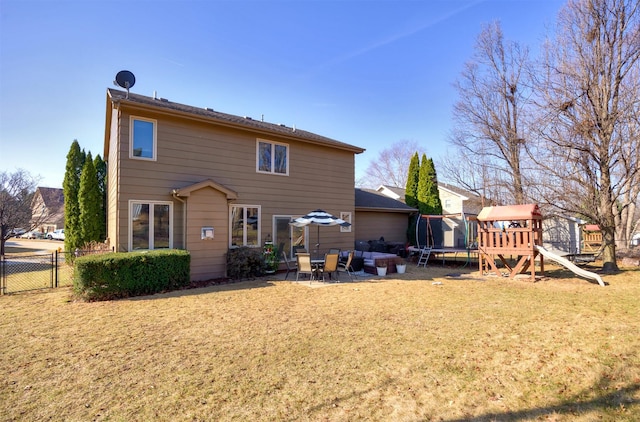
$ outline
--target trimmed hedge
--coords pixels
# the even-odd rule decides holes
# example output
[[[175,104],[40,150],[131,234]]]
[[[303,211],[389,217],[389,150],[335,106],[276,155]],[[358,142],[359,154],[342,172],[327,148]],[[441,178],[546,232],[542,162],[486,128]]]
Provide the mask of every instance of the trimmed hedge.
[[[106,300],[152,294],[165,291],[176,290],[190,285],[190,255],[188,251],[172,249],[165,249],[139,252],[113,253],[98,255],[90,255],[77,258],[75,262],[74,281],[74,291],[81,298],[91,301]]]

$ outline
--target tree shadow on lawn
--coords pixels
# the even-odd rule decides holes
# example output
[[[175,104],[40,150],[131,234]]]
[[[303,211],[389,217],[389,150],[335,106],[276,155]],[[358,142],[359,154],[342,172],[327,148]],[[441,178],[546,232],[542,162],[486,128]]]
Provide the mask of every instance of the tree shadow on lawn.
[[[135,301],[149,300],[171,298],[198,295],[215,292],[229,291],[248,290],[257,288],[274,287],[274,283],[263,278],[255,278],[257,279],[233,281],[235,280],[212,280],[205,282],[194,283],[190,286],[183,289],[153,294],[153,295],[138,296],[120,299],[120,300]]]
[[[598,286],[599,284],[597,280],[580,276],[568,269],[564,267],[560,267],[552,269],[545,268],[544,277],[546,279],[560,282],[564,281],[573,282],[579,281]],[[605,278],[605,274],[601,272],[594,269],[586,269],[586,270],[594,273],[600,275],[606,287],[609,284]]]
[[[592,390],[600,391],[610,388],[607,376],[602,376],[596,386],[576,394],[573,398],[565,400],[553,405],[516,411],[495,412],[469,418],[450,419],[445,422],[474,422],[500,420],[516,421],[521,420],[541,419],[545,416],[554,415],[579,416],[600,410],[607,411],[607,415],[620,412],[631,417],[638,414],[640,409],[634,409],[640,406],[640,399],[633,397],[640,389],[640,383],[634,383],[624,387],[620,387],[607,394],[600,395],[591,399],[580,399],[583,395],[588,395]]]
[[[518,411],[493,412],[471,417],[451,419],[437,419],[446,422],[477,422],[506,420],[510,421],[529,420],[535,419],[540,420],[546,416],[555,415],[578,416],[583,415],[600,410],[605,411],[612,416],[616,413],[621,411],[626,415],[632,416],[638,414],[639,409],[634,408],[640,405],[640,400],[633,396],[640,391],[640,383],[634,383],[624,387],[616,387],[615,391],[589,399],[580,399],[580,397],[590,395],[592,391],[601,391],[610,389],[610,378],[603,374],[595,386],[586,389],[574,395],[573,397],[548,406],[518,410]],[[314,413],[338,406],[341,402],[345,402],[359,396],[364,396],[373,391],[379,391],[394,385],[394,378],[387,378],[385,381],[375,387],[359,391],[343,397],[337,397],[329,403],[318,404],[310,409]]]

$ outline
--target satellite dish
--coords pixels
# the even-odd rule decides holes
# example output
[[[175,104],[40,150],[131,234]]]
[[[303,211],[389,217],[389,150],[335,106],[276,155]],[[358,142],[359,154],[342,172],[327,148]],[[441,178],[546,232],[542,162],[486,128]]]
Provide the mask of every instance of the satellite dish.
[[[127,89],[127,97],[128,99],[129,89],[134,86],[135,82],[135,77],[132,72],[125,70],[121,70],[123,71],[118,72],[115,79],[114,83],[123,88]]]

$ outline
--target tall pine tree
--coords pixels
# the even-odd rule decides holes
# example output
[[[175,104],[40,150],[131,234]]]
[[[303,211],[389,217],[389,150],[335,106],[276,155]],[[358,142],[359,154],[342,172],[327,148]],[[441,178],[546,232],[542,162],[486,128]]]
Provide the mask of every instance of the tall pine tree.
[[[106,209],[107,169],[106,164],[99,154],[98,154],[94,160],[94,164],[98,185],[98,189],[100,193],[100,210],[101,214],[99,219],[100,225],[100,234],[97,240],[102,241],[106,240]]]
[[[65,230],[65,251],[73,251],[80,246],[80,212],[78,200],[78,196],[80,187],[80,178],[84,164],[85,158],[85,153],[80,148],[78,141],[74,140],[67,155],[65,174],[63,182]]]
[[[417,190],[418,190],[419,175],[420,165],[419,159],[418,152],[415,152],[411,159],[408,170],[407,180],[405,190],[405,203],[411,207],[418,208]]]
[[[439,194],[438,184],[436,171],[433,159],[429,158],[428,161],[428,177],[431,182],[429,188],[427,196],[425,201],[427,206],[428,213],[434,215],[441,215],[443,210],[442,205]]]
[[[420,167],[417,199],[418,197],[418,207],[421,214],[432,215],[440,215],[442,212],[442,206],[440,201],[437,183],[437,178],[434,164],[432,159],[428,159],[424,153],[423,155]]]
[[[78,198],[80,214],[79,223],[80,231],[79,242],[78,246],[82,247],[86,244],[93,241],[100,241],[101,217],[102,217],[101,206],[101,194],[99,187],[93,160],[90,151],[86,157],[80,180],[80,185]]]

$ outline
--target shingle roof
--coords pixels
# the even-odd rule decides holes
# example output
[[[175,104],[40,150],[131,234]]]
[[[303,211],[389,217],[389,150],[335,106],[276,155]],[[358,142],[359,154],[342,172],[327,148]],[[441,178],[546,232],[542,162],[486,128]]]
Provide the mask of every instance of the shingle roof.
[[[38,190],[46,207],[51,211],[55,211],[61,208],[64,204],[64,198],[63,189],[58,188],[38,187],[37,191]]]
[[[221,124],[229,126],[239,127],[260,132],[265,132],[309,142],[346,150],[361,154],[365,149],[293,127],[256,120],[249,117],[238,116],[224,113],[208,108],[196,107],[169,101],[162,98],[157,99],[133,93],[126,94],[126,92],[109,88],[107,92],[109,97],[114,104],[122,104],[139,105],[168,110],[176,114],[195,116]]]
[[[441,182],[438,182],[438,186],[446,189],[458,195],[466,197],[470,199],[479,196],[472,192],[456,186]],[[387,189],[393,192],[401,197],[404,197],[406,192],[405,188],[403,188],[387,185],[382,185]]]
[[[406,213],[417,212],[418,210],[409,206],[404,203],[389,197],[371,189],[367,189],[355,188],[355,210],[365,210],[363,209],[392,212],[402,212]]]

